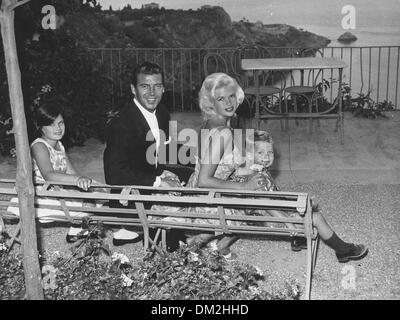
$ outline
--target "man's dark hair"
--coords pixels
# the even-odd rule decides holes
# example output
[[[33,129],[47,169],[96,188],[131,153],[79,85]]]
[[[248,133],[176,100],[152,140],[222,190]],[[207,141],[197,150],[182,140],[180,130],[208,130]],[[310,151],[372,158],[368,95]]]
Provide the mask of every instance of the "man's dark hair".
[[[133,72],[131,79],[131,82],[136,88],[137,84],[138,74],[145,74],[149,75],[156,74],[161,74],[163,85],[164,83],[164,76],[163,69],[157,64],[151,62],[145,61],[136,67]]]

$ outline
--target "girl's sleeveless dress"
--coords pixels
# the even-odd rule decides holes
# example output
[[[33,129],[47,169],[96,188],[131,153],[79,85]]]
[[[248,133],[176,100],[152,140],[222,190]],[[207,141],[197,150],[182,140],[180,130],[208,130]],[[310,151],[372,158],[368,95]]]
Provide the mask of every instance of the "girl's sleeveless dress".
[[[57,145],[59,150],[54,148],[45,140],[41,138],[38,138],[31,143],[31,148],[37,143],[43,143],[47,148],[49,152],[51,165],[54,171],[60,173],[67,173],[67,158],[64,147],[61,141],[58,141]],[[46,181],[43,177],[37,164],[35,159],[33,159],[33,183],[43,183]]]
[[[54,171],[61,173],[67,173],[67,158],[63,144],[59,140],[58,145],[58,150],[54,148],[43,139],[42,138],[38,138],[31,143],[31,148],[37,143],[43,143],[49,152],[50,157],[50,161]],[[57,220],[56,217],[64,217],[65,215],[64,211],[62,210],[43,208],[36,208],[35,210],[36,216],[40,222],[45,223],[53,222]],[[34,158],[32,162],[33,168],[33,180],[34,184],[40,184],[45,182],[45,181]],[[35,198],[35,205],[52,205],[61,206],[61,203],[57,200],[53,199]],[[83,202],[81,201],[66,201],[66,206],[83,207]],[[70,217],[81,217],[88,216],[88,213],[81,212],[69,211]],[[19,208],[10,206],[7,211],[16,215],[19,216]],[[10,202],[18,203],[18,198],[12,198]],[[39,185],[34,188],[39,190],[43,187]]]

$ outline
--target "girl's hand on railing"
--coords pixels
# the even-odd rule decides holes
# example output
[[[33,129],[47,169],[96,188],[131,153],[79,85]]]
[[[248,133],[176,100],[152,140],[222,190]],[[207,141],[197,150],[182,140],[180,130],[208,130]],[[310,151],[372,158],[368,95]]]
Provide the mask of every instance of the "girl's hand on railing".
[[[80,188],[86,191],[89,189],[92,183],[92,179],[84,176],[79,176],[76,181],[76,185]]]

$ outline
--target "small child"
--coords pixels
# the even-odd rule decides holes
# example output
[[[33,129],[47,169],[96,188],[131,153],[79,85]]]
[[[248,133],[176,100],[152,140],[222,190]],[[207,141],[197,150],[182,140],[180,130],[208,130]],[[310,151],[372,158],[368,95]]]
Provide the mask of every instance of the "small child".
[[[255,173],[260,173],[264,176],[265,180],[265,184],[259,190],[272,191],[277,191],[278,189],[274,182],[272,177],[268,171],[268,169],[272,164],[274,160],[273,142],[272,138],[269,133],[265,131],[260,131],[258,130],[254,132],[254,140],[246,140],[246,160],[243,165],[236,169],[234,173],[234,178],[237,182],[245,179],[245,177]]]
[[[250,139],[246,140],[246,160],[244,164],[235,170],[232,177],[232,180],[240,182],[246,181],[251,174],[260,173],[264,176],[264,183],[259,190],[270,191],[277,191],[279,190],[268,170],[268,169],[272,164],[274,160],[273,141],[271,135],[265,131],[256,130],[254,133],[254,140]],[[261,216],[267,214],[277,217],[287,217],[286,213],[276,210],[270,210],[266,211],[256,210],[252,210],[247,214]],[[291,229],[296,229],[295,225],[291,223],[285,223],[286,226]],[[281,224],[266,223],[272,227],[282,227]]]

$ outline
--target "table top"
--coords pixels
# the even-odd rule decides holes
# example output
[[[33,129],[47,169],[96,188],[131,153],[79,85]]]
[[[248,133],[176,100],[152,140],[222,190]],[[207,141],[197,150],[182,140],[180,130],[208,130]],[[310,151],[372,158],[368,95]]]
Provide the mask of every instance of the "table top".
[[[323,69],[344,68],[348,65],[343,61],[339,59],[335,58],[307,57],[299,57],[297,58],[273,58],[251,59],[241,59],[241,66],[243,70],[290,70],[313,69]]]

